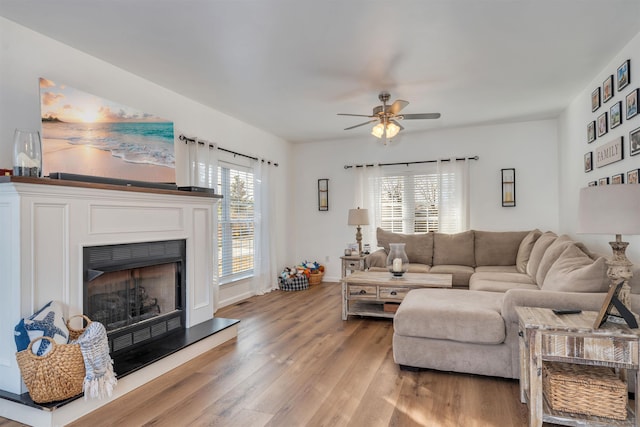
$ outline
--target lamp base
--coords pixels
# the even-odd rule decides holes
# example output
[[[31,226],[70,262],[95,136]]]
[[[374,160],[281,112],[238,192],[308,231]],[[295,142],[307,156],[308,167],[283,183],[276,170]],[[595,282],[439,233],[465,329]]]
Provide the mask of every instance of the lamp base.
[[[357,244],[358,242],[358,255],[361,256],[362,254],[362,239],[361,226],[358,225],[357,227],[356,240]]]
[[[633,276],[632,267],[633,265],[626,256],[626,249],[628,246],[628,242],[622,242],[621,235],[617,234],[615,242],[609,242],[613,252],[613,257],[607,261],[607,275],[610,279],[612,285],[621,281],[624,281],[618,296],[623,305],[633,314],[636,319],[640,319],[638,315],[631,310],[631,303],[630,298],[631,290],[629,282]],[[622,317],[617,309],[613,308],[612,313]]]

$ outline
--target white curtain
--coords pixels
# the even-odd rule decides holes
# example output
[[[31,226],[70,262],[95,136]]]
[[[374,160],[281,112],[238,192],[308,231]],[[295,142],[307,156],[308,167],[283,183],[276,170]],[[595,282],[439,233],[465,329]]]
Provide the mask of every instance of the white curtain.
[[[363,243],[369,243],[374,251],[376,244],[376,224],[381,223],[377,217],[377,205],[376,192],[374,191],[373,184],[379,175],[380,167],[371,165],[364,165],[361,167],[352,167],[355,171],[354,201],[350,209],[358,207],[368,209],[369,221],[369,225],[362,227]]]
[[[470,185],[469,178],[469,160],[457,161],[454,157],[446,161],[438,160],[437,164],[439,184],[439,199],[440,231],[446,233],[453,233],[468,230],[470,225],[469,204],[469,189]]]
[[[278,288],[277,279],[277,269],[275,255],[275,240],[272,235],[275,228],[271,211],[271,203],[274,197],[273,190],[273,186],[271,182],[271,171],[272,167],[266,162],[258,160],[254,164],[255,229],[254,258],[254,278],[252,282],[254,291],[256,295],[261,295]]]
[[[195,138],[193,142],[188,141],[189,181],[190,186],[209,188],[216,188],[217,184],[217,173],[218,151],[215,143]]]

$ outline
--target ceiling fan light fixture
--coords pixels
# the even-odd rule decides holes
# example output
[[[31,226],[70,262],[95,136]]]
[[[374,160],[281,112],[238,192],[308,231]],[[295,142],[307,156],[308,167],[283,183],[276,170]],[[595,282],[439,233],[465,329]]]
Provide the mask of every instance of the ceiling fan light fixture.
[[[390,139],[396,136],[400,132],[400,127],[393,123],[386,123],[386,138]],[[384,123],[380,122],[373,127],[371,134],[375,136],[380,139],[384,137],[385,127]]]

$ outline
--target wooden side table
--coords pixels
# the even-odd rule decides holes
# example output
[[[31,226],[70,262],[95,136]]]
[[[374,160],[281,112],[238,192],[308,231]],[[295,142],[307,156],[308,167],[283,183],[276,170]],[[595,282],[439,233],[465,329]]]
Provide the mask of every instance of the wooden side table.
[[[366,267],[365,266],[365,262],[366,256],[352,255],[350,256],[341,256],[342,264],[342,278],[346,277],[348,270],[350,274],[355,271],[364,271]]]
[[[544,422],[573,426],[638,426],[638,413],[640,413],[639,373],[639,345],[640,329],[631,329],[624,325],[607,322],[599,329],[592,329],[598,312],[583,312],[579,314],[555,315],[551,309],[527,307],[515,307],[519,318],[520,352],[520,390],[521,402],[529,404],[530,426],[539,427]],[[555,411],[549,407],[544,397],[542,375],[544,362],[561,362],[595,366],[602,366],[625,369],[629,372],[633,372],[635,377],[635,408],[627,407],[627,419],[623,421],[613,420],[606,418]]]

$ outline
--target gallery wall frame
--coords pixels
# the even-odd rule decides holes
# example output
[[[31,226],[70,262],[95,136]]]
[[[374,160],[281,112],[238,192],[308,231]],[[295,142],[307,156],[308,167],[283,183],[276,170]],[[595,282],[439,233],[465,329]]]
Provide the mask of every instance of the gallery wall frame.
[[[626,87],[630,84],[630,60],[628,59],[618,67],[617,72],[617,90],[620,91]]]
[[[593,155],[591,151],[584,154],[584,170],[585,172],[589,172],[593,170],[593,164],[592,157]]]
[[[609,115],[610,119],[610,128],[613,129],[622,124],[622,101],[618,101],[610,107]]]
[[[614,184],[623,184],[624,182],[624,174],[622,173],[614,175],[611,178],[611,183]]]
[[[604,135],[608,132],[608,126],[607,113],[606,111],[599,115],[597,119],[598,137],[600,137]]]
[[[634,169],[632,170],[627,172],[627,184],[638,184],[640,181],[640,169]]]
[[[601,104],[601,96],[600,87],[598,87],[592,92],[591,97],[591,102],[592,112],[596,111],[600,108]]]
[[[638,114],[638,93],[639,91],[637,87],[633,91],[626,95],[625,99],[626,111],[626,119],[628,120]]]
[[[595,121],[591,121],[587,126],[587,142],[590,143],[596,140],[596,123]]]
[[[613,98],[614,92],[614,76],[610,74],[603,82],[603,89],[602,102],[605,103],[611,99]]]
[[[631,156],[635,155],[640,154],[640,127],[631,131],[629,135],[629,141],[630,147],[629,151]]]

